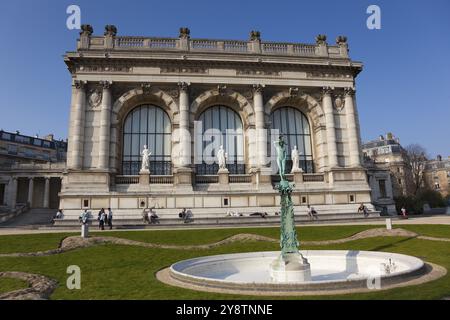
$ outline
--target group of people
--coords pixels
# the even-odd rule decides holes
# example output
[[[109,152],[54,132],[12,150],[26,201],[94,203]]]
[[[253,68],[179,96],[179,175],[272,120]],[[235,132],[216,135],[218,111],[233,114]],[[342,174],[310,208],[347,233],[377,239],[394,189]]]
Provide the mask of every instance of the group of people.
[[[154,210],[153,206],[152,208],[148,209],[144,209],[143,213],[143,217],[144,223],[153,224],[159,224],[159,217]]]
[[[99,221],[99,229],[104,230],[106,223],[111,231],[112,228],[113,213],[111,209],[112,208],[107,208],[108,212],[105,211],[103,207],[100,211],[99,211],[97,220]]]
[[[179,214],[179,218],[183,219],[184,223],[188,223],[193,222],[193,214],[191,210],[189,209],[183,208],[181,212]]]

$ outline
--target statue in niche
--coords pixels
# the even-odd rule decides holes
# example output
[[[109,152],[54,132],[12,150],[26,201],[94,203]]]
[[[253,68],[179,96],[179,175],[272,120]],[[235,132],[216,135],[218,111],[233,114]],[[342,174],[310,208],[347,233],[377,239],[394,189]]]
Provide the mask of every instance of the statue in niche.
[[[291,152],[292,166],[292,168],[291,173],[298,172],[302,172],[302,170],[299,166],[299,152],[296,145],[294,147]]]
[[[150,164],[150,157],[151,153],[145,144],[141,154],[142,156],[141,171],[144,172],[149,172]]]
[[[223,146],[221,145],[217,153],[217,157],[219,166],[219,170],[223,169],[227,169],[226,166],[226,161],[228,156],[224,149],[223,150]]]

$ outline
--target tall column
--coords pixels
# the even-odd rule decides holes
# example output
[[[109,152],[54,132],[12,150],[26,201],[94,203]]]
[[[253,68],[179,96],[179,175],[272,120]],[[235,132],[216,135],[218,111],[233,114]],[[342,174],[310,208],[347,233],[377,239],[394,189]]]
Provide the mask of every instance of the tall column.
[[[28,202],[30,207],[32,207],[33,203],[33,199],[34,185],[34,179],[35,178],[31,177],[29,179],[28,197]]]
[[[101,110],[100,129],[99,148],[99,152],[98,167],[101,169],[109,169],[110,141],[110,128],[111,106],[111,81],[101,81],[100,83],[103,88],[102,95]]]
[[[44,197],[43,202],[43,207],[45,208],[49,208],[49,204],[50,188],[50,177],[45,177]]]
[[[191,138],[189,124],[189,96],[188,92],[190,84],[185,82],[178,82],[179,90],[179,119],[180,139],[179,152],[180,150],[179,158],[180,156],[179,163],[181,167],[189,167],[191,160]]]
[[[327,144],[328,160],[329,167],[330,169],[338,166],[337,151],[336,141],[336,137],[333,108],[331,95],[333,91],[328,87],[323,87],[323,107],[325,116],[326,128]]]
[[[255,115],[256,142],[257,160],[257,164],[258,168],[266,167],[267,162],[267,134],[265,126],[265,116],[264,111],[263,98],[262,94],[263,86],[261,85],[254,85],[253,96]]]
[[[69,137],[69,143],[72,143],[71,152],[72,150],[70,165],[70,169],[81,169],[83,162],[83,154],[84,132],[84,118],[86,99],[86,82],[80,81],[76,81],[74,82],[76,89],[76,96],[73,113],[72,128],[73,128],[71,137]]]
[[[355,90],[351,88],[345,88],[345,104],[344,104],[346,115],[347,129],[347,133],[350,155],[350,166],[355,167],[361,166],[360,151],[359,144],[357,124],[355,112],[354,102],[354,98]]]
[[[17,192],[18,182],[17,177],[12,177],[10,181],[9,191],[10,195],[10,205],[11,209],[14,209],[16,206],[17,196]]]

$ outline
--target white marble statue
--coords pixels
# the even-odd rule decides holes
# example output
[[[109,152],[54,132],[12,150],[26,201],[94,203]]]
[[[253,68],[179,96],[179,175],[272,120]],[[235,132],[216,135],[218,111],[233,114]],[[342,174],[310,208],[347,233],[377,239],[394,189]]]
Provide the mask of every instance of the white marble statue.
[[[295,172],[299,172],[302,171],[299,167],[299,152],[296,145],[294,147],[291,152],[292,166],[292,168],[291,173]]]
[[[227,154],[223,148],[223,146],[221,145],[217,153],[217,157],[219,166],[219,170],[222,169],[226,169],[226,164]]]
[[[141,171],[149,171],[150,165],[150,157],[151,153],[147,147],[145,144],[141,154],[142,156]]]

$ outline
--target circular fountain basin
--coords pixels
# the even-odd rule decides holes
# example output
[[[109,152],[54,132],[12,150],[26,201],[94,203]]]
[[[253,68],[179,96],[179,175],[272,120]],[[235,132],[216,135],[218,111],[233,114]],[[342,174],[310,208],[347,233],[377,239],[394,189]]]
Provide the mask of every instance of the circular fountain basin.
[[[425,273],[426,269],[424,262],[416,257],[393,253],[364,251],[328,250],[309,250],[300,252],[308,261],[311,267],[311,281],[297,282],[275,282],[270,275],[270,265],[280,254],[280,252],[260,252],[244,253],[210,256],[191,259],[178,262],[172,265],[169,271],[170,277],[178,282],[204,287],[228,289],[247,291],[296,291],[337,290],[353,288],[367,288],[371,286],[393,284],[410,280]]]

